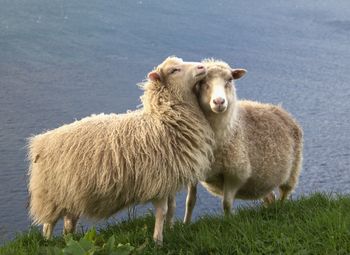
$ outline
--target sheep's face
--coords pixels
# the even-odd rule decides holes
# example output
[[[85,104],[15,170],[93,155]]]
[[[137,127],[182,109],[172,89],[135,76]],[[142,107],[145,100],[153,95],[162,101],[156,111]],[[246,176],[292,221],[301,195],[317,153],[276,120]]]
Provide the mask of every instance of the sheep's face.
[[[192,91],[195,85],[205,77],[206,73],[206,69],[202,63],[196,62],[184,62],[182,59],[174,57],[169,57],[153,71],[148,74],[148,78],[153,81],[159,81],[163,86],[167,86],[169,90],[177,94],[193,94]]]
[[[234,80],[241,78],[247,71],[243,69],[231,69],[227,64],[227,67],[222,65],[214,65],[211,63],[208,67],[208,72],[206,78],[201,81],[196,89],[200,105],[202,109],[206,112],[213,112],[217,114],[225,112],[231,105],[235,103],[236,98],[235,93]]]

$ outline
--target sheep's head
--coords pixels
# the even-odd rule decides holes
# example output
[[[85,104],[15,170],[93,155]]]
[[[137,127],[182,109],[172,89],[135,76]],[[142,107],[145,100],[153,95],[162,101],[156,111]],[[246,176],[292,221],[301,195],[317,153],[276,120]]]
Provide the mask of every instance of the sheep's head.
[[[246,71],[245,69],[233,69],[226,63],[221,61],[211,60],[205,60],[202,62],[207,69],[207,74],[206,78],[201,81],[195,88],[196,93],[198,96],[199,103],[204,112],[210,113],[211,112],[217,113],[217,114],[225,112],[231,105],[235,104],[236,100],[235,89],[234,84],[234,80],[238,79],[245,75]]]
[[[195,85],[205,77],[206,73],[206,69],[202,63],[196,62],[185,62],[181,59],[176,57],[169,57],[163,61],[156,69],[148,74],[148,79],[160,87],[164,86],[172,93],[185,98],[184,95],[193,94],[193,89]]]

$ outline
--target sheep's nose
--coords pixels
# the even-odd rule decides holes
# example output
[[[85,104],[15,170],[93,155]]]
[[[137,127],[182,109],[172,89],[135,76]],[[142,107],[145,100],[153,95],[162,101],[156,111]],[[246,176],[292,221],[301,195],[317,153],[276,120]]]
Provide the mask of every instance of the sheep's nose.
[[[199,65],[198,64],[197,69],[202,70],[205,68],[203,65]]]
[[[215,99],[213,99],[213,103],[216,105],[223,105],[225,103],[225,99],[220,97],[219,97]]]

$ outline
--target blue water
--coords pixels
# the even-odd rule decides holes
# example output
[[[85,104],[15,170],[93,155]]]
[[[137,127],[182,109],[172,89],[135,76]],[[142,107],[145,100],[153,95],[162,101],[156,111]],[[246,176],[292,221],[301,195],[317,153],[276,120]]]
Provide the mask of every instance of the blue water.
[[[249,74],[237,84],[238,97],[265,102],[280,103],[299,120],[304,129],[305,137],[304,165],[296,195],[320,191],[350,193],[350,183],[350,5],[349,1],[249,1],[233,2],[228,0],[192,2],[188,1],[121,1],[15,0],[1,0],[0,5],[0,240],[11,238],[16,232],[27,229],[30,224],[25,206],[27,197],[27,167],[25,146],[27,137],[95,113],[125,112],[138,106],[141,93],[136,84],[144,79],[147,73],[169,55],[176,55],[187,60],[198,61],[207,57],[221,58],[233,66],[246,68]],[[220,201],[201,189],[195,212],[197,216],[205,213],[220,212]],[[184,193],[178,195],[177,217],[182,217],[184,209]]]

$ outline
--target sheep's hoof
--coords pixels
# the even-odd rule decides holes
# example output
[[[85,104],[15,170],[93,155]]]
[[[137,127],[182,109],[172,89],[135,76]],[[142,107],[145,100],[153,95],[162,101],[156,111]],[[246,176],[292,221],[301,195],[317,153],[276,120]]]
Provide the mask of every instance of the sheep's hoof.
[[[234,209],[231,210],[225,211],[224,212],[224,217],[233,217],[238,214],[238,211]]]
[[[225,218],[226,217],[228,217],[232,216],[232,212],[228,210],[227,209],[224,213]]]
[[[174,221],[169,221],[168,223],[167,221],[168,228],[172,230],[174,229]]]
[[[191,222],[191,220],[187,219],[186,218],[183,222],[183,224],[190,224]]]
[[[155,244],[158,246],[163,246],[163,240],[159,239],[154,239]]]
[[[272,204],[276,201],[276,196],[273,190],[272,192],[271,192],[266,196],[263,198],[264,206],[265,208]]]

